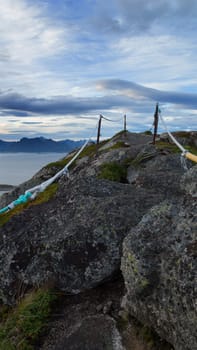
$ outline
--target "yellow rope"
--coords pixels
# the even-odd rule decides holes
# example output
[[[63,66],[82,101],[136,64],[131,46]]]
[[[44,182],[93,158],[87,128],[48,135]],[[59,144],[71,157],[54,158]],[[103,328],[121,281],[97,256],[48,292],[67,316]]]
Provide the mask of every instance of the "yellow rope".
[[[195,155],[189,152],[186,152],[184,155],[186,158],[192,161],[197,163],[197,155]]]
[[[161,117],[161,112],[159,112],[160,116],[160,118],[165,129],[168,134],[172,140],[182,152],[182,156],[183,156],[188,159],[192,161],[197,163],[197,155],[195,155],[187,151],[175,138],[168,129],[164,120],[162,116]]]

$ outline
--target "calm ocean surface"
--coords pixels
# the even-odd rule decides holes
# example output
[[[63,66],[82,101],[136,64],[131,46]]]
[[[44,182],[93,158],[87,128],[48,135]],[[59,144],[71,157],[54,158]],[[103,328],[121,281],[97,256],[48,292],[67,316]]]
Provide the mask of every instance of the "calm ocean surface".
[[[61,153],[4,153],[0,153],[0,184],[17,185],[29,179],[41,168],[48,163],[62,158],[67,154]]]

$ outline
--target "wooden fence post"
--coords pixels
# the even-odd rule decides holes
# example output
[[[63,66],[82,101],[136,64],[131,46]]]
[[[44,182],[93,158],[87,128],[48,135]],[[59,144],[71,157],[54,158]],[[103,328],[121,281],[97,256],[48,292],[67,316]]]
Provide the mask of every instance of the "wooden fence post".
[[[153,140],[153,144],[155,144],[157,133],[158,128],[159,114],[159,105],[157,102],[155,111],[154,116],[154,125],[153,123],[154,127]]]
[[[126,124],[126,113],[124,116],[124,132],[125,134],[127,129]]]
[[[103,117],[101,114],[99,120],[98,124],[97,139],[97,146],[99,144],[100,136],[101,126],[101,122]]]

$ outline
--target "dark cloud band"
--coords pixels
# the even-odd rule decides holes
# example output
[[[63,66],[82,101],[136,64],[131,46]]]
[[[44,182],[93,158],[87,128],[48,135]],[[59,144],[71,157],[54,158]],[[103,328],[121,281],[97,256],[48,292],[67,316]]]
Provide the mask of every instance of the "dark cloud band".
[[[19,116],[20,112],[22,117],[28,116],[28,113],[32,113],[40,115],[77,115],[85,113],[94,112],[98,111],[99,112],[113,108],[128,106],[131,104],[131,100],[127,97],[121,96],[109,96],[90,98],[75,98],[70,96],[62,97],[56,97],[49,99],[28,98],[22,95],[11,93],[13,94],[0,94],[0,109],[2,109],[2,116],[5,109],[6,109],[5,115],[8,115],[8,112],[13,115]]]
[[[185,108],[192,109],[197,109],[197,94],[191,93],[187,93],[167,91],[162,91],[157,89],[149,88],[139,84],[132,82],[124,80],[119,80],[114,79],[110,80],[104,80],[99,82],[99,85],[104,89],[117,91],[118,94],[125,94],[125,95],[129,93],[134,94],[136,99],[144,98],[155,101],[163,103],[171,103],[176,105],[180,105]]]
[[[118,80],[103,80],[98,82],[101,89],[111,91],[115,91],[115,93],[101,97],[89,98],[77,98],[70,96],[59,96],[47,99],[43,98],[29,98],[19,94],[10,93],[4,94],[0,94],[0,102],[1,116],[11,114],[15,116],[27,117],[30,114],[42,116],[43,115],[76,115],[92,113],[99,113],[115,108],[129,109],[138,113],[144,113],[150,111],[153,105],[153,102],[169,103],[189,109],[197,109],[197,94],[165,91],[149,88],[133,82],[124,80]]]

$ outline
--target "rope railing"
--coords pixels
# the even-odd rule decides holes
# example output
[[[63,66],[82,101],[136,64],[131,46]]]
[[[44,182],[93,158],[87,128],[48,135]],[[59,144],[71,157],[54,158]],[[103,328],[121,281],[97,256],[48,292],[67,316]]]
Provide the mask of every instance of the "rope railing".
[[[168,129],[166,124],[161,114],[161,112],[159,109],[159,116],[163,126],[165,130],[171,139],[176,145],[180,150],[182,152],[181,155],[181,156],[186,158],[192,161],[197,163],[197,155],[194,155],[194,154],[190,152],[181,145],[172,134]]]
[[[1,209],[0,210],[0,214],[3,214],[13,209],[17,206],[21,204],[24,204],[31,200],[34,200],[37,196],[40,193],[46,190],[48,186],[49,186],[64,174],[68,175],[68,170],[69,168],[72,164],[79,156],[88,144],[92,138],[92,134],[85,142],[79,150],[73,157],[64,167],[64,168],[57,172],[54,176],[40,184],[29,189],[25,191],[25,194],[20,195],[17,199],[13,201],[9,204]]]
[[[17,206],[21,204],[27,203],[27,202],[36,198],[38,194],[46,190],[48,186],[49,186],[55,181],[63,175],[67,175],[68,177],[69,172],[69,168],[72,164],[79,156],[88,144],[93,136],[92,134],[85,142],[82,146],[69,162],[58,172],[52,177],[42,183],[27,190],[15,200],[0,210],[0,214],[3,214],[11,210]],[[159,109],[159,105],[157,103],[159,117],[165,130],[168,134],[171,139],[181,151],[181,155],[182,163],[185,169],[187,169],[186,165],[183,161],[183,157],[184,157],[192,161],[197,163],[197,156],[193,154],[184,148],[176,139],[169,130],[163,118]],[[98,128],[97,141],[97,145],[99,142],[100,133],[101,125],[101,120],[103,119],[110,122],[118,122],[123,119],[118,120],[114,120],[107,118],[100,114],[97,124],[96,128]],[[156,125],[155,120],[152,126]]]
[[[106,117],[102,115],[101,114],[102,119],[103,119],[107,121],[115,123],[118,122],[122,121],[122,118],[121,118],[117,120],[113,120]]]

